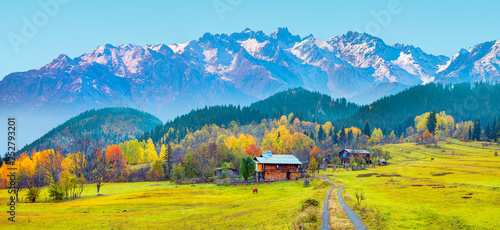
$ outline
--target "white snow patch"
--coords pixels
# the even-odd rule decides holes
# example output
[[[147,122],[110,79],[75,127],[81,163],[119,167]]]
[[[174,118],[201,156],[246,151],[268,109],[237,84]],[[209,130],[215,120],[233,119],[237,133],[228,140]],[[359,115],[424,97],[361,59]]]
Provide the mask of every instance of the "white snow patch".
[[[250,54],[255,57],[259,54],[257,53],[270,41],[266,41],[262,43],[260,43],[255,39],[248,39],[248,40],[241,42],[242,47]]]
[[[173,53],[175,53],[179,54],[184,52],[185,47],[190,43],[188,42],[187,43],[179,44],[175,44],[169,45],[167,46],[175,52]]]
[[[205,57],[204,61],[208,63],[210,62],[214,62],[217,61],[217,51],[219,51],[215,48],[211,49],[207,49],[203,51],[203,54]]]

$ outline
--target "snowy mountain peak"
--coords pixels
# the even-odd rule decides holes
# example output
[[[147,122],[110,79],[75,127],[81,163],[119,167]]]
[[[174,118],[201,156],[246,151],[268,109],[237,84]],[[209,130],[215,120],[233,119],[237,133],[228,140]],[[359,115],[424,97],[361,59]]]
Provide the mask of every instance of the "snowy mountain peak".
[[[198,39],[179,44],[164,44],[140,46],[132,44],[114,45],[106,44],[72,59],[65,55],[61,55],[43,67],[34,70],[9,74],[0,83],[0,98],[7,98],[0,102],[1,106],[23,105],[27,108],[61,108],[70,107],[79,112],[87,109],[108,106],[127,106],[147,111],[166,119],[200,106],[229,103],[242,104],[265,98],[277,92],[293,87],[302,87],[337,97],[351,98],[357,102],[367,103],[414,85],[431,82],[498,81],[500,65],[500,41],[487,42],[459,52],[452,58],[431,55],[414,46],[401,44],[387,45],[381,39],[365,33],[351,32],[324,41],[311,35],[302,38],[292,34],[285,26],[269,34],[248,29],[228,35],[206,33]],[[169,111],[179,111],[175,115]]]
[[[283,42],[288,45],[289,44],[298,42],[301,40],[299,35],[292,35],[289,31],[287,27],[279,27],[268,36],[276,40]]]
[[[386,46],[382,39],[378,38],[366,33],[361,33],[354,31],[350,31],[345,34],[341,36],[336,37],[329,39],[337,42],[341,42],[345,43],[358,44],[368,43],[373,45],[374,44],[378,44]]]

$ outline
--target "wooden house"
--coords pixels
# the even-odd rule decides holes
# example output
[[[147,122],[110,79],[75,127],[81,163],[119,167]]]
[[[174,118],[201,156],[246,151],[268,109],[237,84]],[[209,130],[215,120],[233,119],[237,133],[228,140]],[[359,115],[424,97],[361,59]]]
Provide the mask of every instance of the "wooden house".
[[[240,171],[233,168],[228,168],[226,172],[226,176],[231,177],[239,177],[240,175]],[[215,168],[215,176],[223,176],[223,168]]]
[[[254,160],[256,164],[256,168],[255,177],[257,182],[262,181],[272,181],[291,180],[296,178],[300,178],[300,167],[302,164],[296,156],[292,155],[273,155],[270,151],[266,151],[259,157],[255,157]]]
[[[360,157],[364,159],[366,163],[370,164],[371,162],[370,157],[371,153],[369,151],[365,150],[347,149],[343,149],[339,154],[339,156],[341,164],[350,164],[350,159],[353,158]]]

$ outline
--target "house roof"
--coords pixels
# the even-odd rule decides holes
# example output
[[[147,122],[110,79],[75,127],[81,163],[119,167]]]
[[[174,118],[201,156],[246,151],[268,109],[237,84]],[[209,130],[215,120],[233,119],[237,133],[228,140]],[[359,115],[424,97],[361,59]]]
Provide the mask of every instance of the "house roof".
[[[256,163],[265,164],[296,164],[300,165],[302,164],[299,160],[298,158],[293,155],[278,155],[268,154],[264,154],[259,157],[255,157],[254,159]]]
[[[349,149],[344,149],[343,152],[344,150],[352,154],[365,154],[370,155],[371,153],[369,151],[365,150]]]
[[[224,169],[219,167],[214,169],[216,170],[214,171],[220,171]],[[239,170],[232,168],[228,168],[228,170],[239,171]]]

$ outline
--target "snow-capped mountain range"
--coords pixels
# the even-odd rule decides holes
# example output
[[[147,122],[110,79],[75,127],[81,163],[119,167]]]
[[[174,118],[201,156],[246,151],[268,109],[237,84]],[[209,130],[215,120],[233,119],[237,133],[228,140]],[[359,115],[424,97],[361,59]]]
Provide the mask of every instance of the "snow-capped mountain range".
[[[138,46],[131,44],[116,46],[107,44],[73,59],[63,54],[41,68],[8,74],[0,83],[0,107],[14,111],[44,113],[49,115],[65,113],[69,117],[88,109],[115,106],[126,106],[150,112],[164,121],[195,108],[216,104],[240,104],[245,105],[289,88],[299,86],[336,97],[344,97],[362,104],[369,103],[383,96],[396,93],[410,86],[432,82],[455,83],[465,81],[499,81],[500,57],[500,40],[482,43],[467,50],[463,49],[452,57],[430,55],[415,46],[401,44],[387,45],[379,38],[363,33],[351,32],[325,40],[318,39],[311,35],[302,38],[289,32],[287,28],[279,28],[270,34],[248,29],[230,35],[205,33],[201,38],[183,44]]]

